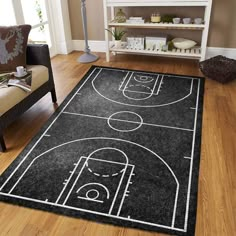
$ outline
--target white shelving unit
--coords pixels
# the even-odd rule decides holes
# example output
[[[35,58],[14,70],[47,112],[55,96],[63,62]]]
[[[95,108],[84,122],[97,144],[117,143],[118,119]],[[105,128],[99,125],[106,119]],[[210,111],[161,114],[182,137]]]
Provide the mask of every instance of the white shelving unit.
[[[184,58],[204,60],[205,58],[207,42],[209,27],[210,17],[212,4],[212,0],[151,0],[103,0],[104,12],[104,23],[105,29],[115,27],[131,28],[142,29],[156,29],[165,31],[166,30],[191,30],[198,31],[202,34],[200,47],[196,47],[192,49],[188,50],[184,50],[174,49],[174,50],[165,52],[160,50],[151,51],[147,50],[135,50],[127,49],[124,42],[120,48],[115,48],[113,44],[110,42],[108,33],[109,32],[105,31],[106,48],[106,60],[110,62],[110,52],[121,53],[127,53],[138,54],[163,56],[174,57],[180,57]],[[183,7],[187,6],[194,7],[204,7],[204,24],[189,24],[155,23],[134,24],[122,23],[115,23],[111,21],[114,19],[115,11],[116,7],[151,7],[159,7],[163,6],[168,7]]]

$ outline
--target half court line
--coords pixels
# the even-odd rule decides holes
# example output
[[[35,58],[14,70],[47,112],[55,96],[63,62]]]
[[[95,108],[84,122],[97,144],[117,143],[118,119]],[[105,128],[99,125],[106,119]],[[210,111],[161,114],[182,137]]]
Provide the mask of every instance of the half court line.
[[[143,125],[158,127],[165,128],[180,130],[192,132],[195,130],[190,129],[177,127],[161,125],[147,123],[143,122]],[[79,113],[68,112],[64,112],[62,113],[67,114],[79,116],[83,116],[88,117],[101,119],[108,120],[108,118],[106,117],[102,117],[98,116],[90,115]],[[140,122],[133,121],[120,119],[110,118],[110,120],[118,121],[123,122],[131,123],[136,124],[140,124]]]

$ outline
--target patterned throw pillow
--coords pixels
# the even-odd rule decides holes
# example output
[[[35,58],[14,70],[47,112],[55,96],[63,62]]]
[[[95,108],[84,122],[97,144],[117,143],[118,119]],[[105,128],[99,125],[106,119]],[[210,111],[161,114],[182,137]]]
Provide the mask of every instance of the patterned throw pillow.
[[[17,66],[26,66],[26,50],[28,38],[29,33],[31,29],[31,25],[19,25],[17,26],[11,26],[7,27],[3,26],[0,26],[0,72],[4,72],[15,71]]]

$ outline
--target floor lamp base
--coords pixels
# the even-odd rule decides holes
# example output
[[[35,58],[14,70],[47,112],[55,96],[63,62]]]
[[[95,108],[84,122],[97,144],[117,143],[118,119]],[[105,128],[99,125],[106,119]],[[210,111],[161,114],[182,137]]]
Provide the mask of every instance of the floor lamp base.
[[[84,53],[83,55],[78,58],[78,62],[83,63],[88,63],[93,62],[97,60],[98,60],[99,57],[95,55],[88,53]]]

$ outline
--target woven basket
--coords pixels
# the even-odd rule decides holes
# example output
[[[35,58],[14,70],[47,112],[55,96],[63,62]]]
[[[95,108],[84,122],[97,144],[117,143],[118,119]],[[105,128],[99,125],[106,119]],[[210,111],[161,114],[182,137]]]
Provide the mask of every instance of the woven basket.
[[[221,83],[226,83],[235,79],[236,79],[236,60],[230,59],[226,57],[220,55],[218,56],[217,56],[201,62],[199,64],[200,69],[205,76],[213,80],[215,80]]]

